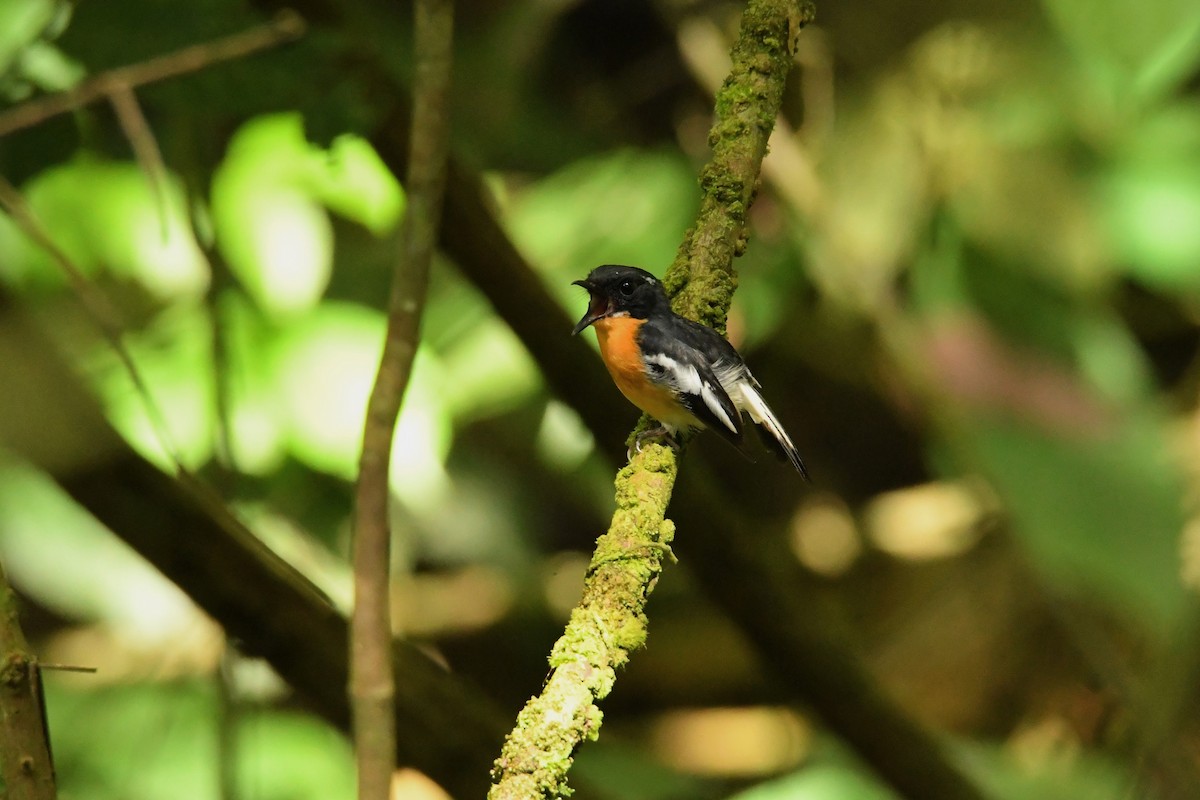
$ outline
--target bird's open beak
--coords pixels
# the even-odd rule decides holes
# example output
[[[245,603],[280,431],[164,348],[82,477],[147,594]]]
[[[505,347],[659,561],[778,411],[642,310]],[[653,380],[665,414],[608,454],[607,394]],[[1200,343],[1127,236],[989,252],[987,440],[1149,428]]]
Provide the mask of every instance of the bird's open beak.
[[[572,331],[572,335],[576,335],[593,323],[608,316],[611,312],[607,299],[592,292],[592,286],[585,280],[573,281],[573,285],[578,285],[588,289],[591,294],[588,310]]]

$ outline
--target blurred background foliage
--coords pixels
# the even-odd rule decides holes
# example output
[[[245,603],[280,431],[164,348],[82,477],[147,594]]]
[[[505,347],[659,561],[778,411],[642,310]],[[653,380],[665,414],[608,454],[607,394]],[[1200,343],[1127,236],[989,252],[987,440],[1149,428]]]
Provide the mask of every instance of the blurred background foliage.
[[[944,734],[963,767],[998,798],[1196,797],[1195,589],[1200,576],[1196,497],[1200,472],[1200,6],[1190,0],[865,3],[821,5],[818,24],[806,31],[757,202],[729,328],[809,462],[813,487],[764,459],[754,466],[701,439],[730,489],[721,501],[779,538],[834,597],[873,674],[910,714]],[[169,471],[177,461],[210,481],[262,539],[344,606],[348,599],[347,519],[366,398],[382,342],[384,297],[405,194],[367,138],[384,121],[380,80],[406,80],[409,17],[393,4],[354,0],[334,12],[310,3],[311,28],[300,42],[147,87],[136,93],[163,164],[157,168],[109,105],[98,103],[0,137],[0,170],[89,290],[9,215],[0,216],[0,274],[6,303],[32,311],[134,447]],[[587,552],[610,514],[612,468],[575,412],[548,394],[539,365],[455,263],[439,262],[433,275],[421,347],[393,453],[397,620],[409,635],[514,712],[545,676],[545,656],[578,592]],[[505,229],[570,316],[584,300],[569,284],[599,263],[632,263],[662,273],[695,212],[712,100],[738,16],[734,2],[460,2],[453,147],[460,161],[484,173]],[[351,797],[350,747],[174,587],[68,499],[50,477],[10,450],[0,463],[0,555],[26,606],[25,625],[44,661],[99,667],[97,674],[48,676],[50,726],[63,796],[98,799]],[[704,598],[683,562],[666,573],[650,607],[651,635],[608,700],[603,739],[581,751],[577,772],[598,798],[882,798],[895,796],[761,671],[742,634]],[[259,24],[272,5],[220,0],[0,0],[0,96],[9,109],[112,69]],[[92,291],[112,305],[148,398],[85,310]],[[593,392],[631,426],[636,416],[598,368]],[[417,774],[403,773],[403,797],[438,796]]]

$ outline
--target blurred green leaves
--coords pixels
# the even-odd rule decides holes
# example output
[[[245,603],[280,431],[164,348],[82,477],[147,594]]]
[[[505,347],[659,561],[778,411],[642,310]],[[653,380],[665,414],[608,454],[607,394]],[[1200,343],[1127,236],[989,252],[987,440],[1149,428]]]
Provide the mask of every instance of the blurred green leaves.
[[[1087,0],[1043,0],[1043,6],[1081,62],[1086,76],[1091,77],[1100,84],[1097,88],[1115,99],[1153,101],[1172,90],[1200,64],[1200,6],[1190,0],[1161,0],[1152,4],[1132,5],[1108,0],[1098,3]]]
[[[352,757],[348,743],[339,733],[306,715],[283,711],[251,711],[240,714],[233,731],[218,729],[219,702],[215,685],[194,680],[83,688],[79,680],[47,679],[48,706],[61,794],[97,800],[156,800],[167,797],[183,800],[208,800],[219,796],[217,737],[230,732],[237,738],[231,770],[239,796],[267,800],[308,800],[352,796],[354,784]],[[94,737],[97,730],[109,731],[104,747],[97,747]]]
[[[684,231],[691,222],[698,204],[699,193],[694,172],[684,159],[671,153],[621,150],[579,161],[538,182],[519,198],[507,220],[510,233],[535,262],[556,276],[580,277],[596,265],[610,263],[635,265],[660,274],[671,261]],[[571,296],[568,281],[554,286],[565,297]]]
[[[101,524],[73,503],[49,477],[0,453],[0,541],[6,573],[37,603],[65,617],[108,626],[145,645],[169,640],[200,616],[194,605],[180,590],[105,530]]]
[[[1183,290],[1194,292],[1200,288],[1200,185],[1200,107],[1186,103],[1172,103],[1155,110],[1137,123],[1117,149],[1114,160],[1101,182],[1104,217],[1119,256],[1124,259],[1131,274],[1151,285],[1166,290]]]
[[[212,177],[212,209],[217,245],[232,270],[258,304],[272,313],[287,313],[312,308],[328,285],[333,263],[333,232],[325,209],[333,210],[382,236],[394,227],[404,211],[404,196],[401,187],[366,141],[356,136],[338,137],[327,152],[307,142],[300,114],[288,113],[260,117],[243,125],[230,142],[225,160]]]
[[[1115,614],[1164,638],[1180,623],[1186,595],[1182,584],[1179,539],[1185,519],[1179,501],[1183,488],[1182,477],[1166,451],[1165,428],[1158,417],[1143,411],[1104,431],[1091,435],[1065,437],[1013,419],[980,417],[963,433],[980,465],[1005,502],[1015,532],[1054,585],[1073,595],[1105,600]]]
[[[0,96],[12,100],[27,96],[35,88],[47,91],[63,91],[82,79],[84,70],[50,42],[62,31],[70,18],[73,4],[59,0],[0,0]]]
[[[276,402],[293,453],[304,462],[320,470],[350,480],[356,475],[368,398],[382,351],[385,322],[383,313],[356,305],[325,302],[303,319],[284,328],[275,348]],[[424,507],[442,498],[447,485],[443,465],[452,437],[450,415],[438,392],[440,366],[427,348],[418,352],[392,449],[391,474],[393,489],[408,502]]]
[[[861,473],[913,478],[923,452],[935,477],[982,476],[999,499],[1004,521],[1054,596],[1118,622],[1133,641],[1161,641],[1185,599],[1178,546],[1191,494],[1178,452],[1196,447],[1179,431],[1194,420],[1194,345],[1200,270],[1200,109],[1195,96],[1200,11],[1188,0],[1161,0],[1129,10],[1080,0],[1044,0],[1045,17],[1007,26],[934,4],[904,12],[917,43],[842,81],[840,43],[871,33],[834,17],[830,53],[807,53],[797,99],[808,116],[795,143],[811,169],[811,207],[788,208],[789,192],[761,189],[738,304],[751,338],[761,337],[772,402],[814,444],[850,429],[876,432],[863,407],[910,434],[912,454],[867,450],[876,463],[855,463],[840,439],[827,444],[829,489],[862,490]],[[52,123],[13,137],[30,207],[59,246],[130,314],[124,341],[145,377],[173,448],[188,467],[212,471],[282,529],[309,528],[336,550],[360,445],[363,411],[383,340],[382,286],[405,196],[372,147],[354,135],[311,143],[296,112],[246,118],[264,107],[321,107],[309,129],[363,130],[377,96],[354,63],[328,58],[342,35],[332,24],[290,50],[138,93],[168,163],[190,179],[150,180],[102,105]],[[587,3],[565,12],[517,7],[474,24],[467,64],[484,71],[505,53],[503,101],[473,85],[456,111],[492,160],[510,234],[576,315],[582,298],[568,283],[601,262],[633,263],[661,273],[696,211],[696,171],[675,140],[701,146],[708,102],[697,108],[690,80],[658,67],[675,60],[676,41],[596,77],[596,91],[569,101],[572,48],[548,45],[550,35],[567,38]],[[392,480],[406,564],[501,563],[533,575],[549,548],[580,545],[597,507],[607,511],[609,477],[584,461],[593,446],[572,410],[542,400],[539,369],[481,295],[451,269],[434,273],[420,354],[397,433]],[[51,704],[66,793],[102,798],[215,796],[214,701],[207,686],[164,684],[124,689],[55,687]],[[56,613],[133,630],[168,624],[179,606],[98,541],[101,532],[28,477],[6,470],[0,483],[0,535],[15,578],[34,599]],[[57,50],[65,5],[47,0],[0,0],[0,94],[66,87],[84,73],[69,57],[104,66],[204,37],[245,9],[221,0],[180,12],[156,0],[81,6],[98,24],[71,29],[79,53]],[[45,319],[88,374],[121,433],[166,466],[171,460],[118,358],[64,310],[62,271],[0,217],[0,276],[45,306]],[[257,715],[238,729],[238,776],[260,797],[340,796],[350,791],[344,750],[311,725],[284,715]],[[970,766],[1000,798],[1117,797],[1130,777],[1098,756],[1111,744],[1102,730],[1044,770],[986,744]],[[616,796],[696,796],[712,788],[699,779],[647,772],[649,754],[616,757],[589,748],[579,764]],[[743,798],[889,798],[856,763],[814,761],[807,770],[754,787]],[[1060,692],[1083,704],[1069,680],[1014,672],[1001,698],[961,698],[999,715],[971,735],[1004,735],[1016,746],[1039,707],[1011,705]],[[596,138],[563,110],[573,102],[631,132],[573,163],[557,157]],[[1130,294],[1168,317],[1181,366],[1163,369],[1158,331],[1124,308]],[[872,582],[900,609],[907,567],[872,553]],[[646,97],[671,84],[648,124],[587,98]],[[524,601],[511,654],[545,622]],[[929,624],[923,658],[960,642]],[[111,730],[132,730],[127,754],[95,746]],[[838,403],[827,389],[843,380],[870,403]],[[978,551],[938,571],[972,570]],[[524,92],[538,95],[536,116],[518,105]],[[896,648],[912,633],[895,626]]]
[[[209,282],[209,266],[193,235],[183,186],[174,176],[166,175],[161,182],[151,180],[134,162],[113,162],[80,153],[74,160],[48,169],[31,180],[23,189],[27,205],[53,242],[87,275],[108,269],[115,276],[135,280],[162,298],[202,294]],[[8,255],[0,261],[0,275],[18,284],[54,286],[65,283],[65,274],[48,253],[24,237],[6,216],[0,220],[0,244]]]
[[[811,765],[796,773],[770,781],[734,795],[731,800],[896,800],[897,795],[856,768],[831,764]]]

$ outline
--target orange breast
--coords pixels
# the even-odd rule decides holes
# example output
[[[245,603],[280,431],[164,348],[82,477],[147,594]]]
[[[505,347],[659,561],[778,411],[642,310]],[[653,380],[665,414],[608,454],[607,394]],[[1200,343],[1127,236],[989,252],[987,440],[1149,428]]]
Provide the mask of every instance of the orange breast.
[[[628,317],[607,317],[594,323],[603,360],[617,387],[630,402],[659,421],[678,428],[701,427],[699,421],[677,403],[669,389],[655,384],[649,380],[636,338],[639,329],[645,320]]]

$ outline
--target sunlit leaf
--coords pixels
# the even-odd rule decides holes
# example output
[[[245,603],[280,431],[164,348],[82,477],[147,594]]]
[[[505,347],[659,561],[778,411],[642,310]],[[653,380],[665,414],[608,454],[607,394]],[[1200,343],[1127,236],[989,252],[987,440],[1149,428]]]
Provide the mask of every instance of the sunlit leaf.
[[[283,334],[276,348],[276,387],[278,408],[286,421],[291,446],[297,456],[316,468],[348,478],[355,474],[367,402],[382,348],[385,321],[382,314],[360,306],[324,303],[306,318],[296,320]]]
[[[1169,164],[1134,164],[1118,171],[1109,181],[1106,199],[1111,232],[1127,262],[1129,271],[1151,284],[1167,289],[1200,289],[1200,194],[1200,158]]]
[[[88,273],[107,268],[115,274],[132,277],[160,296],[196,295],[206,290],[209,280],[209,267],[195,240],[188,218],[185,194],[179,179],[168,175],[161,186],[155,186],[137,164],[130,162],[109,162],[82,155],[72,161],[43,172],[23,188],[30,210],[58,248],[65,252],[76,267]],[[22,239],[7,268],[20,278],[39,283],[60,283],[66,279],[50,255],[32,242]]]
[[[26,78],[41,89],[49,92],[64,91],[76,85],[86,76],[86,71],[81,65],[68,57],[56,46],[42,42],[37,42],[26,48],[21,57],[21,69]]]
[[[265,474],[279,465],[285,454],[284,430],[285,424],[278,413],[269,353],[274,333],[241,293],[231,291],[223,294],[217,306],[217,322],[222,338],[225,359],[219,365],[223,372],[224,390],[227,394],[227,436],[232,464],[238,471],[253,474]]]
[[[332,228],[324,211],[313,198],[304,178],[315,151],[305,140],[300,115],[289,114],[259,118],[243,126],[232,139],[226,157],[213,177],[211,206],[217,243],[229,266],[255,300],[267,310],[289,313],[314,306],[327,286],[332,266]]]
[[[537,444],[538,452],[545,461],[563,470],[575,469],[594,449],[594,438],[574,410],[559,401],[551,400],[547,405],[538,434]]]
[[[351,797],[354,791],[353,751],[347,738],[314,718],[294,713],[255,713],[242,720],[239,726],[238,780],[246,794],[262,800],[321,800],[334,797]]]
[[[529,397],[540,385],[539,374],[528,354],[509,328],[493,317],[482,319],[465,335],[446,348],[443,354],[443,367],[455,378],[446,388],[446,398],[455,417],[462,421],[495,414],[511,408]]]
[[[362,440],[366,406],[382,350],[385,321],[381,313],[356,305],[324,302],[308,316],[296,320],[282,335],[277,349],[275,374],[278,407],[286,421],[291,448],[297,457],[316,468],[347,479],[355,477]],[[405,397],[392,454],[393,488],[416,503],[436,498],[444,480],[443,461],[449,447],[451,427],[444,405],[436,396],[436,366],[430,353],[420,352]]]
[[[216,419],[210,323],[202,307],[179,306],[161,314],[149,327],[124,336],[125,346],[148,390],[152,411],[147,405],[147,399],[136,387],[127,369],[107,342],[97,342],[89,360],[89,368],[110,420],[120,433],[144,455],[167,469],[174,469],[172,450],[189,466],[199,466],[212,456]],[[158,424],[159,418],[165,425],[166,442]]]
[[[226,157],[212,178],[212,211],[218,247],[251,296],[264,308],[275,313],[292,313],[313,307],[326,289],[331,275],[333,256],[333,231],[325,209],[329,207],[381,234],[394,226],[403,210],[403,192],[369,144],[358,137],[340,137],[328,153],[306,141],[302,117],[294,112],[258,117],[241,127],[231,140]]]
[[[896,800],[897,795],[874,779],[848,766],[832,765],[814,765],[787,776],[766,782],[746,791],[734,794],[730,800]]]
[[[322,169],[314,170],[313,180],[315,189],[322,202],[333,211],[359,223],[377,235],[382,235],[393,229],[402,217],[405,206],[405,195],[399,183],[370,144],[363,137],[344,135],[334,139]]]
[[[0,557],[10,578],[20,591],[54,612],[80,620],[103,623],[142,643],[168,642],[192,625],[200,613],[184,594],[77,505],[48,477],[18,462],[0,460]]]
[[[11,97],[23,96],[29,92],[31,83],[49,91],[65,89],[79,79],[82,70],[56,48],[42,39],[49,35],[53,35],[60,19],[71,13],[59,0],[0,0],[0,92]]]

